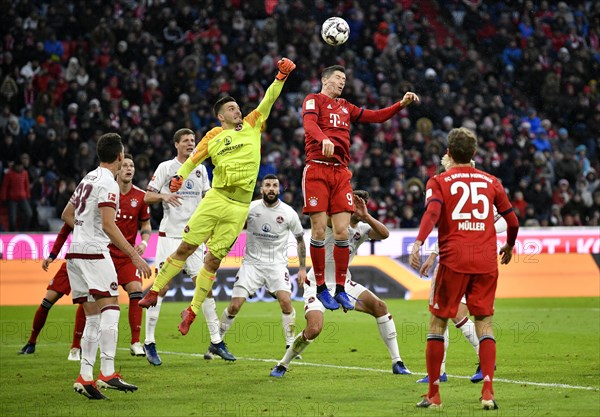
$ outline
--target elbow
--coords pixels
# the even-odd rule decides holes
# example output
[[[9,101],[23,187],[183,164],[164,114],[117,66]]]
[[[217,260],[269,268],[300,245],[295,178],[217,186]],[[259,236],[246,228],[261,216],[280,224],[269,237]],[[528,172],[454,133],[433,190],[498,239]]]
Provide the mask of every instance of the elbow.
[[[390,234],[389,229],[388,231],[387,227],[383,233],[381,233],[381,240],[384,240],[388,238]]]

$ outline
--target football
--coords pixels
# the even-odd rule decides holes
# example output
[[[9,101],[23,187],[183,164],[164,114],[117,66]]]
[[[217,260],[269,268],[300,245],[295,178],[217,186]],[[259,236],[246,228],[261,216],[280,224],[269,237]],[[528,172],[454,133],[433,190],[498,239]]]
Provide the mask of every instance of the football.
[[[350,30],[348,23],[344,19],[340,17],[331,17],[326,20],[323,24],[321,28],[321,35],[324,41],[328,44],[334,46],[340,45],[346,42],[349,38]]]

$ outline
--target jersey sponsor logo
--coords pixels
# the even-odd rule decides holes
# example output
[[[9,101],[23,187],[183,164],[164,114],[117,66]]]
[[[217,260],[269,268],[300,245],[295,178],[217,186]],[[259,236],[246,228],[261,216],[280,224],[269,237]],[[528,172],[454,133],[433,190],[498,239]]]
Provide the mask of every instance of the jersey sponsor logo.
[[[115,282],[111,282],[110,285],[110,289],[114,291],[118,289],[118,284]]]
[[[282,216],[278,216],[276,219],[276,221],[278,224],[282,224],[284,222],[284,218]]]
[[[316,197],[309,197],[308,202],[311,207],[313,207],[317,206],[318,202],[318,198]]]
[[[224,139],[224,143],[226,146],[231,144],[232,142],[232,138],[230,136],[226,136]]]
[[[130,201],[130,206],[134,208],[138,206],[139,202],[137,199],[133,198]]]
[[[112,193],[108,193],[107,199],[110,201],[117,203],[116,202],[116,194]]]
[[[187,190],[192,190],[194,186],[193,181],[189,180],[186,180],[184,185]]]
[[[315,99],[310,99],[306,102],[305,107],[305,109],[308,110],[314,110],[316,108],[315,103]]]
[[[263,232],[267,233],[271,231],[271,227],[268,223],[264,223],[266,224],[263,224],[261,228]]]

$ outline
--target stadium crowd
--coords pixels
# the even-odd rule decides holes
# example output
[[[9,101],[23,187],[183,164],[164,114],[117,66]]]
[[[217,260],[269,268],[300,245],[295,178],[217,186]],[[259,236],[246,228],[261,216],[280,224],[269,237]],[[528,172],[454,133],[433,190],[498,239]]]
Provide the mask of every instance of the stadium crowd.
[[[190,126],[199,138],[217,123],[211,109],[218,96],[228,94],[238,98],[244,113],[256,106],[273,78],[276,60],[285,55],[298,65],[274,107],[264,134],[260,178],[272,172],[280,178],[283,200],[299,210],[302,206],[301,178],[304,149],[301,108],[304,97],[320,88],[320,71],[327,66],[339,63],[347,68],[347,83],[342,96],[359,106],[385,107],[402,98],[405,91],[417,92],[422,100],[381,125],[355,125],[352,130],[351,163],[355,186],[369,191],[372,196],[370,210],[388,227],[416,227],[423,212],[423,185],[439,168],[448,130],[462,125],[476,131],[480,145],[476,157],[477,166],[499,177],[504,185],[523,226],[571,226],[600,224],[599,152],[600,136],[600,2],[464,1],[363,0],[331,2],[294,0],[181,2],[177,1],[100,1],[2,1],[0,24],[4,27],[0,58],[0,182],[0,197],[8,223],[0,227],[21,230],[45,230],[48,218],[59,217],[82,174],[95,168],[95,143],[103,132],[118,131],[136,163],[135,184],[144,189],[158,163],[175,156],[171,140],[176,129]],[[350,39],[342,47],[329,47],[319,36],[320,23],[334,14],[346,18],[351,28]],[[159,207],[153,214],[153,228],[157,228],[161,215]]]

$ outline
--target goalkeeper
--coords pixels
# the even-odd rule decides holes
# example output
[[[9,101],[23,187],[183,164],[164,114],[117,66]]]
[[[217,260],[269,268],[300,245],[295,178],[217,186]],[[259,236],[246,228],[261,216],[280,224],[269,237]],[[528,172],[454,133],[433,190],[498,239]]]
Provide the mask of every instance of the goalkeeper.
[[[180,168],[170,182],[170,191],[175,192],[181,188],[185,180],[192,170],[210,156],[214,165],[212,188],[207,193],[184,228],[181,243],[175,252],[168,257],[160,270],[150,291],[138,304],[145,308],[156,305],[159,291],[175,276],[180,272],[186,260],[202,242],[207,242],[208,251],[205,257],[204,264],[197,276],[195,292],[190,306],[181,313],[182,320],[178,327],[182,335],[187,334],[215,280],[215,276],[223,258],[227,255],[244,226],[249,210],[259,169],[261,150],[261,135],[273,104],[280,94],[287,76],[297,67],[290,59],[282,58],[277,64],[279,71],[274,81],[267,90],[263,99],[256,109],[243,118],[239,105],[232,96],[222,97],[214,104],[214,112],[222,126],[214,128],[203,137],[192,154]]]

